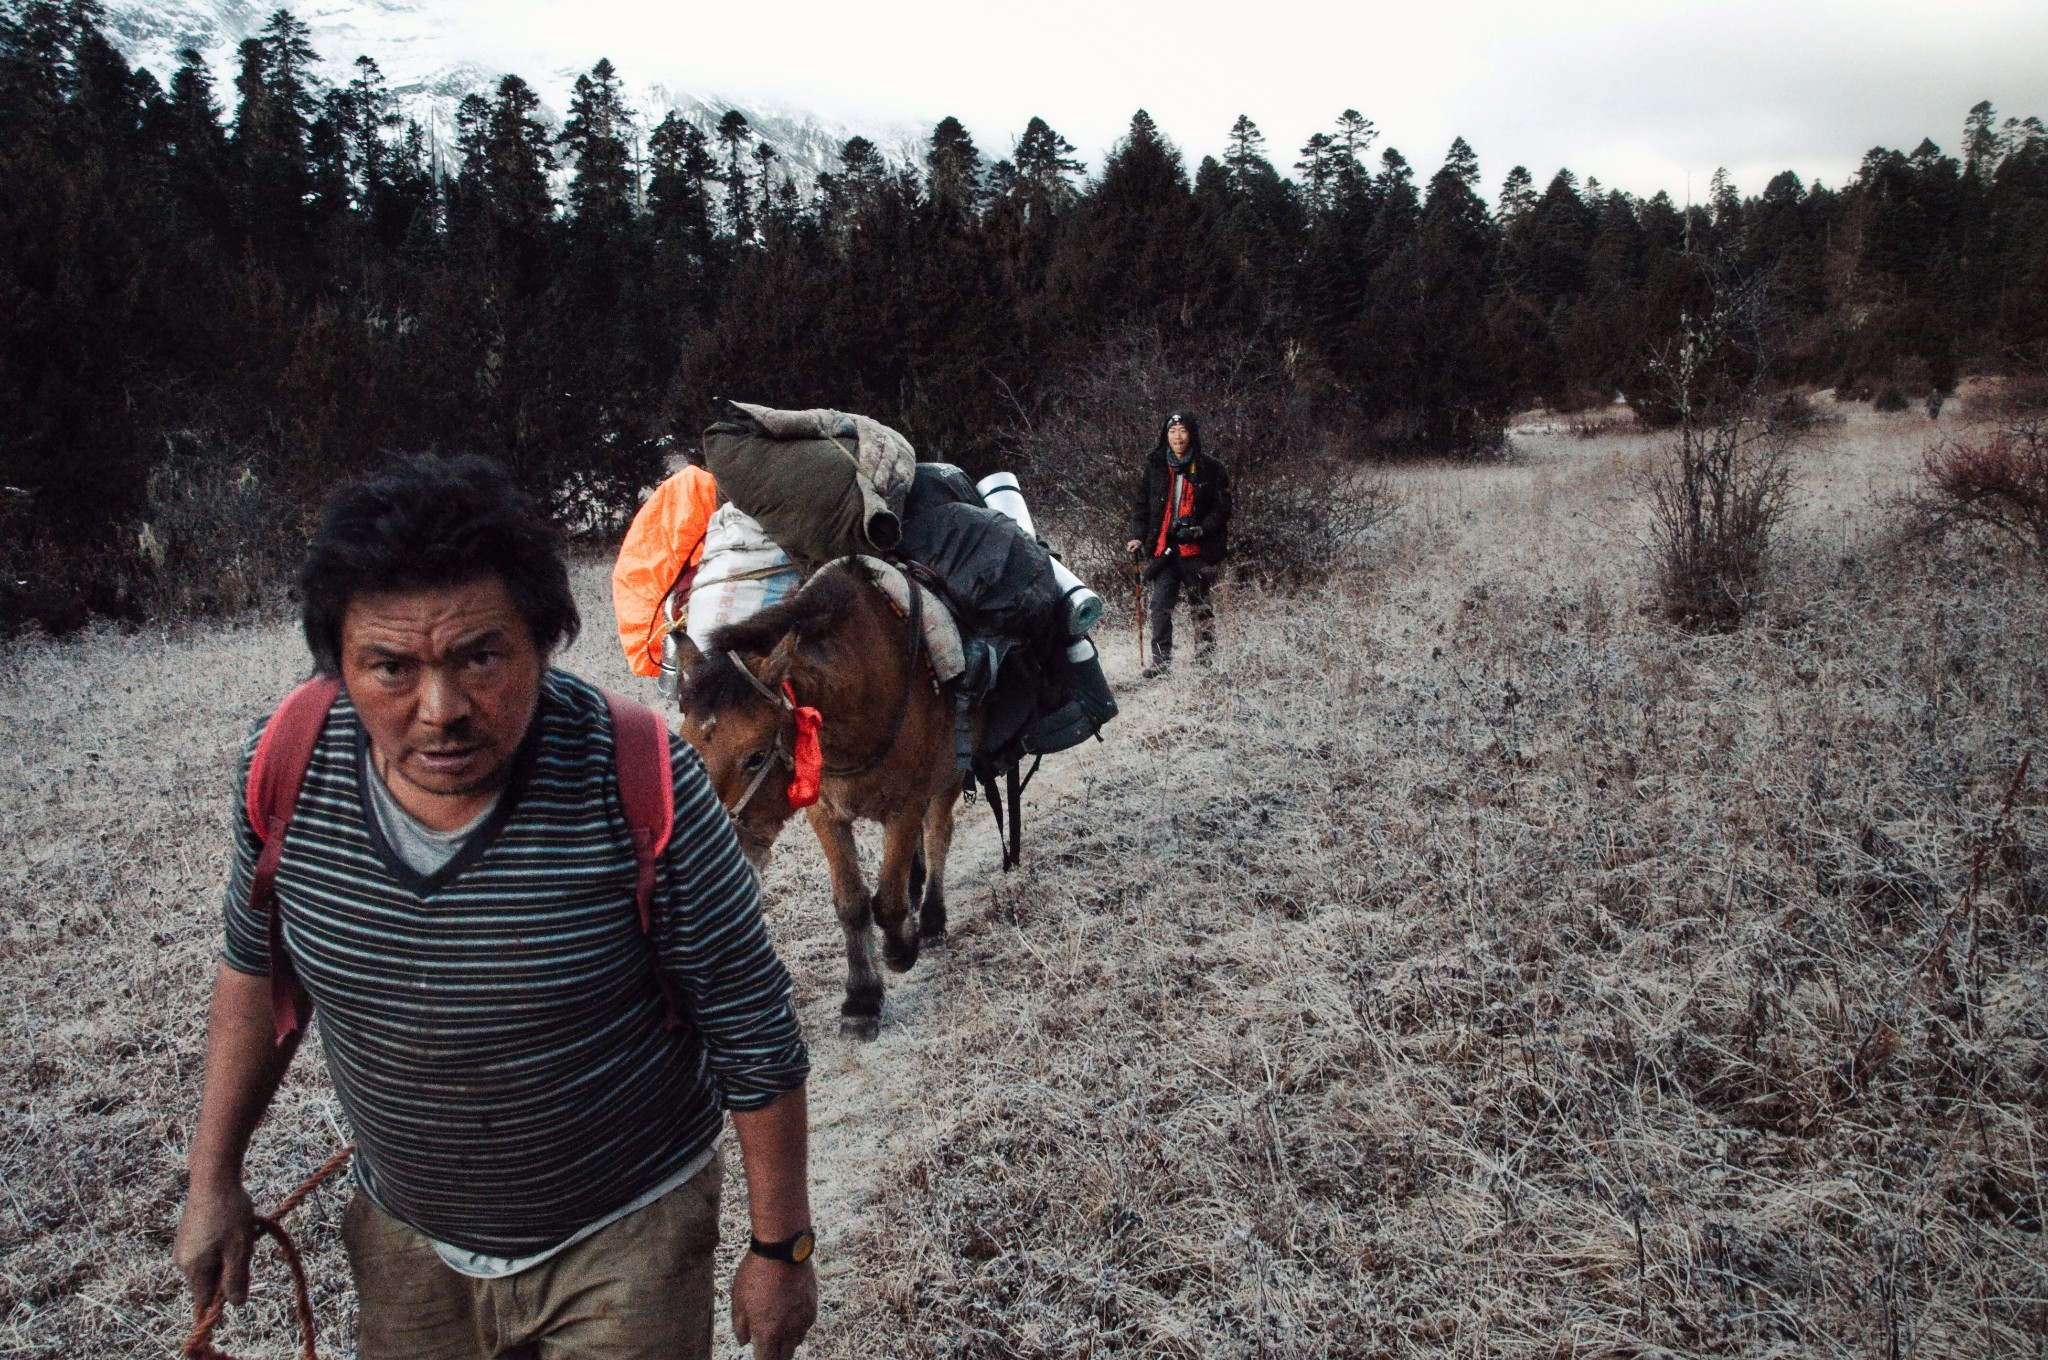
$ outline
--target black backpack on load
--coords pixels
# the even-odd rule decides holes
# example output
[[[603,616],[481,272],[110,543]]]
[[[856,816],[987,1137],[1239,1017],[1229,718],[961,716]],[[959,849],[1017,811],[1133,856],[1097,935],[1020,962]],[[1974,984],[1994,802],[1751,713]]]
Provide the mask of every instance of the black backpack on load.
[[[959,625],[969,665],[955,687],[961,722],[961,763],[966,777],[981,784],[1004,834],[1004,869],[1013,868],[1019,849],[1018,801],[1041,755],[1068,749],[1095,735],[1118,711],[1091,642],[1082,661],[1070,659],[1069,648],[1081,649],[1068,632],[1067,605],[1052,574],[1050,550],[1000,511],[987,507],[964,472],[948,463],[920,463],[907,501],[896,556],[946,600]],[[983,707],[982,740],[967,748],[965,714],[976,702]],[[1007,827],[996,777],[1008,781],[1011,809]],[[1019,772],[1026,756],[1033,758],[1031,773]]]

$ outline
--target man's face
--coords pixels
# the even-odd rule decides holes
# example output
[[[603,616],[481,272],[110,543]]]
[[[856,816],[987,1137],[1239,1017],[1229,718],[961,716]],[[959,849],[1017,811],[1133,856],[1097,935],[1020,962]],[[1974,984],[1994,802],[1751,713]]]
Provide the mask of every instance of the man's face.
[[[544,660],[503,581],[492,577],[457,586],[353,597],[340,629],[342,678],[367,732],[376,769],[401,805],[430,826],[459,827],[506,783],[513,759],[536,708]]]
[[[1176,458],[1184,458],[1191,443],[1192,437],[1186,426],[1179,423],[1170,424],[1167,430],[1167,440],[1169,447]]]

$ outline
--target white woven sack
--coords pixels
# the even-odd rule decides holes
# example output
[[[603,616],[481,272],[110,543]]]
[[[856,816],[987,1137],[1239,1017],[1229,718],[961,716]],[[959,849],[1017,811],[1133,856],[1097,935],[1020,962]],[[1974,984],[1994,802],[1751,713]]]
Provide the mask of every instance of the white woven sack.
[[[736,577],[754,574],[792,565],[789,556],[769,538],[758,522],[730,503],[715,511],[708,522],[704,557],[698,568],[694,586],[701,588]]]
[[[801,575],[793,565],[784,565],[781,569],[765,577],[720,580],[707,583],[700,580],[694,584],[690,597],[686,632],[701,651],[708,650],[710,637],[719,627],[746,619],[792,594],[801,584]]]

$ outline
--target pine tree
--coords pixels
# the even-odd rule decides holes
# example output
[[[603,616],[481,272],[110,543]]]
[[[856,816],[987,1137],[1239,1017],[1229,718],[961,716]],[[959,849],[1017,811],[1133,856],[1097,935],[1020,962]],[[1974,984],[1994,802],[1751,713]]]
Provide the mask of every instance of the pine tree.
[[[1395,326],[1403,341],[1399,349],[1412,358],[1411,391],[1421,416],[1424,443],[1441,451],[1472,452],[1492,448],[1511,393],[1491,343],[1485,305],[1496,251],[1492,221],[1476,192],[1479,176],[1477,158],[1462,136],[1453,140],[1442,167],[1432,176],[1413,244],[1391,266],[1409,276],[1401,281],[1404,306],[1396,311]]]
[[[1196,175],[1194,196],[1200,228],[1196,234],[1208,313],[1252,329],[1271,321],[1280,309],[1279,294],[1300,244],[1301,226],[1299,206],[1291,185],[1284,181],[1264,154],[1265,138],[1249,117],[1240,114],[1228,134],[1225,160],[1205,158]]]
[[[172,188],[178,202],[206,232],[217,235],[227,232],[233,211],[229,146],[206,62],[196,50],[188,48],[180,52],[180,63],[171,80],[165,129],[171,166]]]
[[[238,104],[232,138],[242,195],[239,214],[242,229],[257,248],[275,261],[294,259],[303,251],[303,238],[308,224],[305,203],[310,188],[309,149],[311,86],[306,71],[312,59],[303,28],[288,12],[279,10],[262,36],[244,40],[239,47]]]
[[[1975,104],[1966,115],[1962,145],[1964,172],[1968,177],[1981,183],[1990,181],[1996,172],[1999,155],[1999,142],[1995,111],[1989,100]]]
[[[1194,256],[1196,219],[1189,180],[1177,148],[1165,139],[1148,113],[1141,109],[1133,115],[1127,135],[1112,150],[1085,204],[1080,227],[1062,241],[1063,292],[1070,315],[1102,321],[1119,319],[1142,320],[1190,329],[1195,323],[1193,300],[1203,291],[1201,272]]]
[[[579,236],[600,249],[615,245],[630,221],[638,186],[627,138],[633,133],[633,113],[624,100],[623,85],[609,59],[600,59],[587,74],[579,75],[574,83],[566,121],[556,143],[568,150],[575,167],[569,191],[571,219]]]
[[[1345,200],[1354,208],[1370,197],[1370,175],[1364,166],[1364,159],[1378,134],[1373,122],[1354,109],[1346,109],[1338,117],[1332,140],[1334,163],[1333,197],[1339,202],[1339,210],[1343,212]]]
[[[649,139],[650,162],[649,209],[656,235],[658,258],[664,261],[665,277],[699,309],[709,308],[711,281],[719,262],[711,185],[716,182],[718,164],[702,131],[671,109]]]
[[[934,208],[943,220],[956,224],[972,217],[979,209],[982,192],[981,156],[970,135],[958,119],[948,116],[935,125],[926,159],[930,199]]]
[[[1413,186],[1413,171],[1398,149],[1389,147],[1381,155],[1381,169],[1374,179],[1374,190],[1378,205],[1368,238],[1367,256],[1369,264],[1375,268],[1412,236],[1420,210],[1420,200]]]
[[[1024,204],[1026,218],[1056,214],[1071,206],[1076,194],[1067,176],[1085,172],[1084,163],[1071,157],[1075,147],[1035,115],[1029,121],[1014,150],[1015,187]]]
[[[354,75],[346,85],[328,93],[323,116],[342,140],[342,170],[355,206],[369,213],[373,227],[381,227],[387,239],[407,226],[412,204],[396,199],[398,166],[389,135],[401,126],[397,103],[376,61],[368,56],[359,56],[354,63]]]
[[[556,205],[549,184],[549,174],[557,165],[547,128],[540,120],[541,98],[517,75],[503,76],[491,104],[483,134],[485,181],[498,221],[524,233],[537,234],[553,217]]]
[[[1535,209],[1538,200],[1533,188],[1533,179],[1525,166],[1517,165],[1510,170],[1504,180],[1498,198],[1498,216],[1503,225],[1510,225],[1521,220]]]
[[[1726,169],[1717,168],[1710,181],[1710,204],[1715,242],[1718,247],[1732,250],[1738,246],[1742,230],[1743,206],[1741,197]]]
[[[1271,168],[1264,154],[1265,139],[1255,123],[1246,115],[1240,114],[1228,132],[1226,153],[1223,163],[1240,182],[1261,167]]]
[[[764,140],[757,142],[750,154],[755,166],[754,194],[764,219],[773,219],[777,214],[775,191],[777,187],[774,175],[775,168],[780,161],[780,154],[773,145]]]
[[[725,156],[723,177],[727,231],[735,243],[746,244],[753,239],[755,232],[752,198],[744,164],[746,144],[753,139],[753,132],[746,118],[736,110],[728,110],[722,117],[715,131]]]
[[[1337,170],[1333,138],[1327,133],[1315,133],[1301,149],[1302,159],[1293,167],[1303,175],[1303,201],[1311,223],[1330,209]]]

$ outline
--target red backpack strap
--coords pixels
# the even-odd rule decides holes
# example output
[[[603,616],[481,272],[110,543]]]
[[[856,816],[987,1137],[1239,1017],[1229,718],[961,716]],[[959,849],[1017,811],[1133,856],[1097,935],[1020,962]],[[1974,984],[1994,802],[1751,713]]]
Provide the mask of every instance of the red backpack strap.
[[[606,698],[611,714],[615,748],[615,764],[622,806],[634,844],[637,873],[636,898],[643,932],[651,934],[656,864],[671,838],[674,814],[673,783],[668,730],[660,714],[648,706],[607,692]]]
[[[338,679],[316,678],[299,686],[280,704],[267,723],[251,762],[245,792],[245,808],[250,825],[262,846],[250,885],[249,906],[265,913],[268,923],[268,947],[273,1017],[277,1042],[281,1044],[305,1026],[310,1014],[311,1001],[296,978],[284,945],[274,882],[306,769],[340,687]]]

